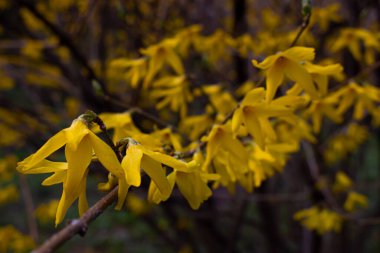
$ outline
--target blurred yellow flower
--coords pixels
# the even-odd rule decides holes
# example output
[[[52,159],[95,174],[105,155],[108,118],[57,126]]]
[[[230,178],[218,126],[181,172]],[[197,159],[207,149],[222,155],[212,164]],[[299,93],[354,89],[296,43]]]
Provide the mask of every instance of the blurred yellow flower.
[[[315,55],[314,48],[300,47],[293,47],[282,52],[280,52],[274,55],[269,56],[263,61],[259,63],[255,60],[252,61],[253,65],[258,68],[262,69],[266,71],[266,87],[267,85],[266,101],[271,101],[275,95],[278,88],[282,83],[285,76],[299,84],[312,98],[317,98],[318,94],[312,80],[311,76],[301,64],[301,62],[306,61],[310,61],[314,59]]]

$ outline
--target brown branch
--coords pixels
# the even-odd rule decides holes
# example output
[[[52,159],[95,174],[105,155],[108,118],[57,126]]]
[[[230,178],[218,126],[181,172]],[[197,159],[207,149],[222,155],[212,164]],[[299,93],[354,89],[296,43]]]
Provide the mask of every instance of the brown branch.
[[[301,36],[308,26],[310,22],[310,19],[311,15],[309,12],[305,17],[304,15],[303,21],[300,27],[300,29],[296,36],[292,42],[289,47],[291,47],[295,46],[295,45]]]
[[[29,230],[29,234],[36,243],[38,240],[38,234],[39,236],[37,222],[34,215],[34,205],[29,186],[27,181],[25,175],[19,174],[19,179],[21,191],[24,202],[28,225]]]
[[[45,241],[42,245],[33,251],[33,253],[47,253],[52,252],[59,247],[69,240],[77,234],[84,236],[87,231],[89,224],[93,221],[109,206],[116,200],[118,191],[118,185],[106,195],[102,198],[87,211],[83,215],[81,218],[72,220],[68,225]]]
[[[70,52],[72,55],[87,72],[87,76],[90,81],[95,81],[100,85],[101,89],[104,94],[108,94],[105,84],[96,76],[95,72],[89,64],[87,60],[72,42],[71,38],[63,31],[56,25],[48,20],[43,14],[36,9],[34,5],[24,0],[17,0],[17,2],[21,7],[25,7],[28,10],[39,20],[48,28],[50,32],[57,36],[61,44],[65,46]]]

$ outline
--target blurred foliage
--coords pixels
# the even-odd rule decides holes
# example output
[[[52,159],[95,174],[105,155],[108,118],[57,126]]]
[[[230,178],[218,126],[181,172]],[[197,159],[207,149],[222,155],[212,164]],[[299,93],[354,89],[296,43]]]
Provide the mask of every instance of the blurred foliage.
[[[0,252],[28,252],[70,221],[81,215],[118,183],[119,189],[116,211],[110,208],[91,224],[84,239],[75,237],[56,252],[279,252],[379,252],[380,216],[379,130],[380,122],[380,34],[379,30],[380,6],[376,1],[295,1],[224,0],[220,1],[124,0],[99,1],[91,0],[0,0]],[[26,176],[18,173],[16,169],[25,174],[51,174]],[[106,126],[111,140],[101,130]],[[72,205],[78,200],[78,209]]]

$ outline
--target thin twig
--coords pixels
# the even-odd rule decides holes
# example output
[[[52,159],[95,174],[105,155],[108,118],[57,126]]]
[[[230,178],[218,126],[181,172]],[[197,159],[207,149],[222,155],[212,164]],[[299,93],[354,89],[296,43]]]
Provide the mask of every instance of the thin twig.
[[[23,198],[26,211],[29,233],[32,238],[35,242],[37,242],[39,236],[37,222],[34,215],[34,205],[31,193],[30,194],[30,189],[27,181],[25,175],[19,174],[19,179],[21,191]]]
[[[300,29],[296,36],[292,42],[289,47],[291,47],[295,46],[295,45],[301,36],[308,26],[310,22],[311,13],[310,15],[310,13],[306,15],[303,19],[303,21],[300,27]]]
[[[45,241],[42,245],[33,251],[33,253],[47,253],[52,252],[60,246],[69,240],[77,234],[84,236],[87,231],[89,224],[93,221],[109,206],[116,200],[118,191],[117,185],[115,188],[102,198],[87,211],[83,215],[81,218],[72,220],[68,225]]]
[[[122,155],[118,149],[115,145],[112,139],[108,133],[107,130],[107,128],[103,121],[97,116],[94,120],[93,118],[93,122],[97,124],[102,132],[105,136],[108,144],[113,150],[117,157],[120,162],[123,158]]]
[[[104,94],[108,94],[105,84],[96,76],[95,72],[89,64],[87,60],[72,42],[72,41],[65,32],[61,30],[58,26],[51,22],[29,2],[24,0],[17,0],[17,3],[21,6],[27,9],[39,20],[48,28],[50,32],[57,36],[59,39],[61,44],[65,46],[70,52],[75,59],[80,63],[87,72],[88,77],[91,81],[95,81],[98,83]]]

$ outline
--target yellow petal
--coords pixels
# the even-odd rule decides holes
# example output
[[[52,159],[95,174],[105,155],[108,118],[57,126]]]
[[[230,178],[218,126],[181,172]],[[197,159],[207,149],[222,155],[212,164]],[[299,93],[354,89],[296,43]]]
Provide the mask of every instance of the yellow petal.
[[[166,60],[169,64],[176,72],[176,73],[181,75],[184,74],[184,69],[181,61],[177,54],[173,51],[171,50],[167,50],[166,54],[167,52]]]
[[[313,74],[330,75],[334,75],[343,71],[343,69],[342,65],[338,64],[333,64],[325,66],[324,66],[313,64],[309,62],[305,62],[304,66],[308,72]]]
[[[256,62],[258,61],[256,60],[252,60],[252,64],[256,67],[262,69],[266,69],[272,66],[281,55],[279,54],[275,54],[277,55],[272,55],[263,60],[261,63]]]
[[[292,60],[296,62],[305,61],[310,61],[314,60],[315,54],[315,50],[314,48],[302,47],[293,47],[283,52],[283,56]]]
[[[78,206],[79,216],[82,216],[88,209],[88,203],[86,193],[86,177],[84,177],[82,181],[80,186],[79,187],[80,194],[79,195]]]
[[[56,172],[52,175],[44,180],[42,183],[43,186],[48,186],[60,183],[63,183],[66,179],[67,172],[65,171],[60,171]]]
[[[248,92],[245,96],[243,100],[241,105],[242,107],[245,105],[251,105],[256,104],[262,102],[264,97],[265,97],[265,92],[264,88],[260,87],[261,88],[255,88]]]
[[[65,152],[66,157],[68,164],[67,176],[66,180],[64,184],[64,191],[66,194],[66,198],[70,200],[78,197],[80,185],[87,173],[87,169],[91,161],[92,155],[92,149],[90,139],[86,136],[79,144],[76,150],[72,149],[71,145],[66,145]]]
[[[18,163],[18,165],[17,170],[22,173],[27,174],[36,174],[49,173],[54,172],[67,170],[67,163],[65,162],[54,162],[44,159],[32,167],[26,167],[24,166],[25,162],[27,164],[30,159],[31,159],[33,155],[31,155],[22,162]]]
[[[148,192],[148,200],[151,202],[158,204],[162,201],[164,201],[168,198],[164,198],[161,193],[158,189],[156,183],[155,185],[154,181],[151,181]],[[175,184],[176,172],[174,171],[168,175],[167,178],[168,181],[170,186],[170,192],[172,192]]]
[[[63,219],[66,214],[69,207],[71,206],[75,199],[72,199],[68,200],[64,191],[63,190],[62,195],[57,208],[55,224],[56,226],[60,223],[61,223]]]
[[[119,178],[123,177],[124,176],[123,169],[120,164],[114,152],[111,148],[92,132],[90,132],[89,136],[91,140],[91,143],[96,155],[98,158],[101,164],[109,171]]]
[[[203,182],[199,174],[200,173],[185,173],[177,172],[176,179],[176,183],[182,195],[186,198],[192,209],[198,209],[203,201],[209,198],[212,194],[211,190],[210,190],[205,182]]]
[[[312,80],[310,75],[302,66],[295,62],[291,61],[286,61],[286,66],[284,71],[288,78],[294,81],[303,87],[304,90],[314,99],[318,98],[318,94]]]
[[[136,186],[136,187],[140,186],[141,182],[140,166],[143,153],[137,146],[137,145],[130,144],[126,152],[126,156],[123,158],[122,163],[122,168],[124,169],[126,177],[127,183],[130,185]]]
[[[295,83],[292,88],[288,89],[286,93],[286,95],[291,96],[295,96],[299,95],[302,91],[302,87],[297,83]]]
[[[264,139],[262,133],[261,127],[257,118],[257,117],[252,110],[252,112],[249,110],[245,110],[243,109],[244,116],[244,120],[247,130],[254,139],[257,144],[262,148],[264,148]]]
[[[159,162],[168,166],[176,170],[178,170],[186,172],[189,170],[190,166],[189,164],[183,161],[177,159],[171,156],[158,152],[152,151],[140,145],[137,146],[142,150],[142,151],[144,154]]]
[[[60,131],[47,141],[36,153],[32,155],[30,160],[25,164],[23,164],[24,169],[26,169],[32,167],[43,160],[43,159],[48,157],[51,154],[60,148],[64,145],[65,145],[66,141],[65,133],[62,131]]]
[[[117,203],[115,207],[116,210],[121,210],[124,205],[125,200],[128,192],[129,186],[124,178],[120,178],[122,179],[119,179],[118,190],[118,198]]]
[[[169,183],[166,177],[165,172],[160,163],[154,160],[148,156],[144,156],[141,162],[142,167],[143,169],[155,184],[158,188],[161,193],[163,200],[165,200],[170,196],[171,192],[171,188]]]
[[[267,88],[266,97],[266,101],[271,101],[275,95],[278,88],[281,84],[283,82],[284,76],[284,70],[283,63],[280,63],[276,62],[273,67],[268,70],[266,75],[267,77],[266,84]],[[286,59],[282,58],[280,60],[282,59],[282,61],[286,61]]]
[[[241,125],[243,121],[243,117],[242,113],[241,108],[239,108],[235,110],[232,118],[232,133],[236,136]]]

